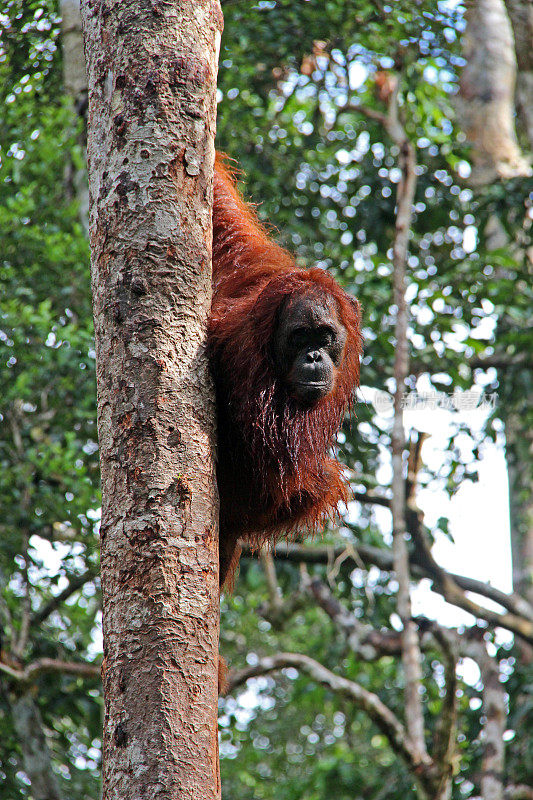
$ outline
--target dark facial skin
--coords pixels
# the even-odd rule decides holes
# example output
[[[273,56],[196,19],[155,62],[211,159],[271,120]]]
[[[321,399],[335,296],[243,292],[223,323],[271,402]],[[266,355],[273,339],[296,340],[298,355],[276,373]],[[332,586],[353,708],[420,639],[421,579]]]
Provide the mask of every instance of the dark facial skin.
[[[291,397],[303,405],[310,406],[330,393],[334,386],[336,375],[336,369],[342,360],[347,336],[345,329],[339,320],[334,303],[324,297],[309,295],[302,295],[288,301],[280,313],[278,325],[273,343],[274,360],[279,376],[284,382]]]

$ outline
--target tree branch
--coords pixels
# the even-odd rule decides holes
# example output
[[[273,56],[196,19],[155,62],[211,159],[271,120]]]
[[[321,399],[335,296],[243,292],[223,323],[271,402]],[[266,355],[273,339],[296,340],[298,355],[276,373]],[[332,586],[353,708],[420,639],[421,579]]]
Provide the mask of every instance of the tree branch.
[[[498,369],[507,368],[524,365],[533,365],[533,359],[529,353],[523,352],[512,354],[503,352],[490,355],[473,357],[467,360],[468,365],[474,369],[476,368],[487,369],[492,367]]]
[[[511,784],[505,788],[504,795],[504,800],[533,800],[533,788],[524,784]]]
[[[262,676],[284,668],[293,667],[306,673],[311,679],[348,698],[370,718],[387,739],[393,751],[403,759],[415,780],[420,786],[425,796],[433,799],[439,783],[438,772],[434,763],[428,756],[424,764],[420,763],[417,750],[410,739],[405,728],[390,708],[385,705],[376,694],[369,691],[357,683],[337,675],[315,660],[305,655],[296,653],[280,653],[262,658],[254,665],[229,674],[229,692],[234,690],[251,678]]]
[[[379,123],[386,128],[387,124],[387,115],[372,108],[354,103],[347,103],[339,108],[339,113],[350,112],[360,113],[370,119]]]
[[[42,658],[31,663],[23,669],[16,669],[4,663],[0,662],[0,672],[21,683],[28,684],[34,682],[39,675],[46,672],[59,672],[86,677],[100,677],[101,669],[101,664],[94,664],[74,662],[69,662],[48,658]]]
[[[256,665],[229,674],[229,692],[233,690],[251,678],[289,667],[294,667],[308,674],[312,679],[338,693],[344,694],[364,710],[387,738],[395,752],[402,756],[411,768],[418,763],[403,725],[389,708],[373,693],[354,682],[335,674],[318,662],[305,655],[297,653],[280,653],[260,659]]]
[[[386,496],[374,494],[373,492],[367,492],[353,491],[352,494],[353,499],[365,504],[369,504],[378,505],[383,507],[390,508],[390,498],[386,497]]]
[[[39,625],[64,602],[73,594],[84,586],[88,582],[94,579],[98,575],[98,571],[94,568],[89,568],[86,572],[74,578],[72,578],[67,587],[43,606],[43,608],[33,614],[31,621],[31,626]]]
[[[509,610],[511,615],[502,615],[478,605],[472,610],[472,605],[465,609],[488,622],[512,630],[528,640],[533,636],[533,613],[528,603],[521,597],[515,594],[507,594],[488,584],[468,577],[449,572],[439,567],[440,572],[452,579],[460,589],[483,596]],[[360,567],[363,561],[366,566],[373,565],[386,572],[391,572],[393,568],[392,553],[382,548],[361,544],[355,545],[360,561],[355,559],[344,545],[333,547],[311,547],[290,543],[276,545],[273,551],[274,556],[277,560],[301,563],[328,565],[337,559],[344,558],[344,565],[350,569]],[[433,590],[445,597],[448,602],[457,606],[456,598],[451,595],[446,596],[443,587],[436,580],[435,573],[428,566],[426,559],[421,556],[419,552],[413,551],[410,555],[414,575],[418,578],[429,578],[434,581]],[[245,546],[243,550],[243,558],[253,557],[253,553]],[[465,601],[472,602],[461,596],[461,603]]]
[[[373,661],[384,656],[396,656],[401,654],[401,634],[393,630],[381,631],[361,621],[354,613],[350,613],[334,596],[327,585],[319,579],[312,579],[309,584],[309,590],[319,605],[342,632],[346,639],[351,650],[360,658],[365,661]]]
[[[445,571],[436,561],[433,556],[427,539],[420,526],[413,533],[418,550],[426,565],[427,571],[434,580],[440,592],[447,601],[459,607],[475,616],[495,625],[502,626],[519,635],[528,641],[533,643],[533,621],[524,618],[511,613],[498,613],[479,605],[473,600],[466,596],[450,574]]]

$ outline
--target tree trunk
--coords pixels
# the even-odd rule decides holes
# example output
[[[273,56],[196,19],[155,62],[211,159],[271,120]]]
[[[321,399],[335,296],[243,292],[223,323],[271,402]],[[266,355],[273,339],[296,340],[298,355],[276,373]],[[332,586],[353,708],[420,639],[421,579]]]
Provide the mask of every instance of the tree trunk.
[[[17,698],[11,705],[12,717],[14,726],[22,753],[24,769],[31,783],[31,795],[34,800],[62,800],[58,780],[52,769],[52,761],[50,752],[44,732],[42,719],[38,708],[33,698],[27,693]]]
[[[522,415],[516,412],[507,414],[505,419],[506,449],[509,480],[511,535],[513,575],[513,591],[522,595],[533,605],[533,477],[532,473],[533,453],[533,435],[530,429],[524,430],[523,419],[525,415],[524,409]],[[533,657],[532,648],[528,648],[529,657]]]
[[[60,0],[61,23],[64,89],[67,94],[72,97],[76,105],[85,104],[87,95],[87,83],[83,45],[82,24],[79,0]]]
[[[533,31],[533,7],[530,0],[505,0],[513,26],[514,34],[502,0],[475,0],[468,12],[463,48],[467,62],[462,74],[458,109],[461,122],[473,146],[473,169],[471,181],[476,186],[488,185],[497,177],[503,178],[531,174],[531,169],[519,151],[513,121],[516,66],[518,60],[519,78],[516,100],[525,99],[530,115],[533,104]],[[527,402],[518,391],[515,399],[507,402],[502,409],[506,432],[506,451],[509,479],[514,591],[533,603],[533,472],[531,468],[533,441],[525,407]],[[495,215],[490,219],[485,232],[487,250],[507,247],[519,259],[521,245],[509,241],[507,233]],[[502,313],[499,322],[499,331],[515,327],[516,322]],[[533,256],[525,252],[526,265],[530,270]],[[531,658],[531,649],[522,643],[522,652]],[[533,116],[531,116],[530,143],[533,144]],[[507,398],[513,398],[516,394],[507,390]],[[504,374],[504,380],[510,381],[512,376]],[[526,130],[529,123],[524,119]]]
[[[103,680],[105,697],[103,800],[179,799],[204,800],[219,797],[217,726],[218,611],[218,550],[216,489],[214,466],[214,400],[204,345],[211,294],[210,268],[216,72],[222,17],[218,0],[125,3],[100,0],[82,0],[89,92],[88,151],[93,298],[97,357],[98,419],[102,481],[102,569],[104,652]]]
[[[504,686],[500,682],[499,662],[489,655],[484,640],[471,642],[470,649],[477,662],[480,669],[483,686],[483,708],[484,722],[481,736],[483,749],[480,784],[482,800],[504,800],[505,747],[504,736],[507,718]]]
[[[80,147],[86,149],[86,142],[85,121],[87,105],[87,86],[80,5],[79,0],[60,0],[61,24],[61,36],[63,60],[63,79],[64,91],[72,100],[74,110],[83,121],[83,128],[78,138]],[[78,203],[80,221],[87,236],[89,224],[89,194],[86,168],[77,169],[69,157],[65,169],[65,188],[68,195],[77,199]]]
[[[516,105],[519,119],[527,137],[530,149],[533,150],[533,3],[529,0],[506,0],[506,4],[513,28],[518,71],[517,75],[516,96]]]
[[[459,95],[457,99],[457,111],[461,125],[473,147],[471,183],[475,185],[483,185],[499,177],[506,178],[530,174],[529,168],[519,149],[514,126],[514,100],[516,65],[513,36],[510,23],[502,0],[475,0],[469,6],[466,16],[467,26],[462,38],[463,52],[467,63],[461,74]]]

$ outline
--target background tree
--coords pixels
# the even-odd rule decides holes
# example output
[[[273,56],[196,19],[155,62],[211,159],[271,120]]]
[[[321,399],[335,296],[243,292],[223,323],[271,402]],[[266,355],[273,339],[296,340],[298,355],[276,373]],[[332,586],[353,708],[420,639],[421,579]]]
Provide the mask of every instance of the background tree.
[[[480,0],[470,8],[463,46],[467,62],[461,74],[459,120],[473,148],[474,167],[468,178],[469,185],[489,187],[497,175],[504,177],[531,177],[531,166],[520,152],[514,126],[515,108],[515,85],[518,121],[523,123],[525,147],[532,151],[533,139],[529,135],[526,107],[531,106],[528,88],[526,42],[533,43],[533,22],[520,4],[509,4],[512,26],[501,0]],[[528,370],[523,370],[522,363],[528,352],[516,353],[514,338],[515,319],[503,307],[499,313],[494,355],[491,360],[505,378],[505,401],[502,405],[511,498],[511,531],[513,558],[513,581],[515,590],[526,595],[530,603],[533,599],[533,512],[531,507],[533,470],[530,395]],[[527,243],[529,234],[531,201],[526,199],[525,208],[516,209],[517,216],[524,215],[523,225],[511,230],[503,224],[496,209],[488,219],[482,234],[487,251],[499,250],[510,252],[523,271],[526,282],[533,275],[533,252]],[[516,392],[516,382],[527,383],[525,401],[520,391]],[[507,335],[510,330],[514,339],[510,349]],[[517,63],[521,63],[517,82]],[[500,272],[505,275],[505,267],[500,267]]]
[[[329,2],[267,2],[254,7],[241,1],[224,3],[225,23],[219,78],[218,145],[240,161],[246,176],[245,189],[303,264],[318,263],[332,270],[364,303],[366,341],[363,398],[339,445],[352,475],[355,501],[341,527],[328,531],[321,541],[283,548],[272,559],[244,560],[235,593],[223,602],[222,648],[233,666],[234,691],[220,706],[223,793],[234,798],[402,798],[415,796],[413,773],[365,708],[334,679],[339,677],[367,690],[404,722],[403,680],[390,533],[390,416],[375,413],[372,390],[393,391],[395,309],[392,303],[392,247],[395,236],[399,152],[384,123],[395,92],[400,121],[415,152],[417,183],[407,263],[410,365],[407,384],[422,391],[484,388],[500,397],[483,430],[469,428],[463,418],[452,417],[442,452],[435,462],[430,438],[408,426],[409,477],[405,512],[412,581],[429,576],[434,589],[475,614],[451,632],[418,617],[426,748],[444,764],[441,718],[450,719],[454,658],[458,658],[456,735],[452,764],[451,798],[531,796],[533,778],[531,670],[522,645],[531,631],[531,610],[523,595],[509,595],[460,575],[450,582],[428,554],[427,544],[447,534],[445,515],[419,511],[428,485],[451,493],[476,476],[485,441],[503,443],[504,419],[513,408],[518,422],[516,474],[524,479],[531,347],[530,282],[522,256],[530,245],[531,178],[518,176],[473,188],[466,182],[473,155],[453,111],[464,59],[460,40],[466,23],[463,6]],[[10,796],[28,797],[27,771],[9,703],[27,686],[41,714],[53,772],[65,797],[96,797],[99,765],[99,696],[96,682],[80,675],[34,671],[21,682],[21,670],[42,657],[89,663],[99,657],[94,570],[99,501],[96,490],[94,408],[86,248],[75,205],[62,190],[66,153],[80,164],[79,122],[63,104],[59,16],[54,3],[10,3],[3,19],[0,214],[4,357],[1,440],[3,517],[0,555],[5,585],[1,764]],[[24,654],[15,665],[12,653],[30,595],[33,614]],[[51,384],[47,397],[54,421],[43,418],[40,386]],[[507,236],[495,250],[490,225],[496,218]],[[16,407],[23,447],[17,451],[10,416]],[[532,146],[518,126],[518,142],[525,158]],[[520,490],[520,503],[531,504],[530,483]],[[284,669],[263,673],[282,664],[279,653],[293,656]],[[28,522],[29,546],[24,544],[22,517]],[[306,657],[328,670],[319,675]],[[26,513],[20,499],[29,486]],[[519,637],[502,636],[502,624]],[[51,312],[38,311],[47,299]]]

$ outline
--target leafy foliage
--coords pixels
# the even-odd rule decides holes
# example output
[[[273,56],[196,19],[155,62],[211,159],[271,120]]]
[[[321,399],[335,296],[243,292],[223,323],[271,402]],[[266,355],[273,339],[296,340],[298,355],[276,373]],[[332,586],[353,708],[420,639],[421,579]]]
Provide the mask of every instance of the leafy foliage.
[[[65,190],[63,178],[69,158],[81,164],[83,156],[77,144],[79,122],[60,93],[61,65],[58,48],[59,20],[54,3],[10,3],[4,11],[0,58],[0,101],[2,108],[0,128],[0,365],[0,503],[3,510],[0,526],[1,619],[4,646],[12,646],[21,633],[26,603],[35,619],[21,657],[25,663],[44,656],[68,660],[93,660],[100,650],[95,644],[95,622],[100,603],[95,579],[89,581],[70,600],[38,622],[37,615],[69,583],[88,570],[97,575],[98,545],[96,524],[100,502],[96,437],[94,359],[87,243],[78,220],[76,204]],[[100,697],[86,680],[47,675],[38,680],[38,701],[67,797],[81,797],[97,795],[100,724]],[[6,797],[27,796],[18,747],[14,747],[10,708],[20,688],[2,679],[0,702],[1,727],[7,731],[0,744],[0,769]]]

